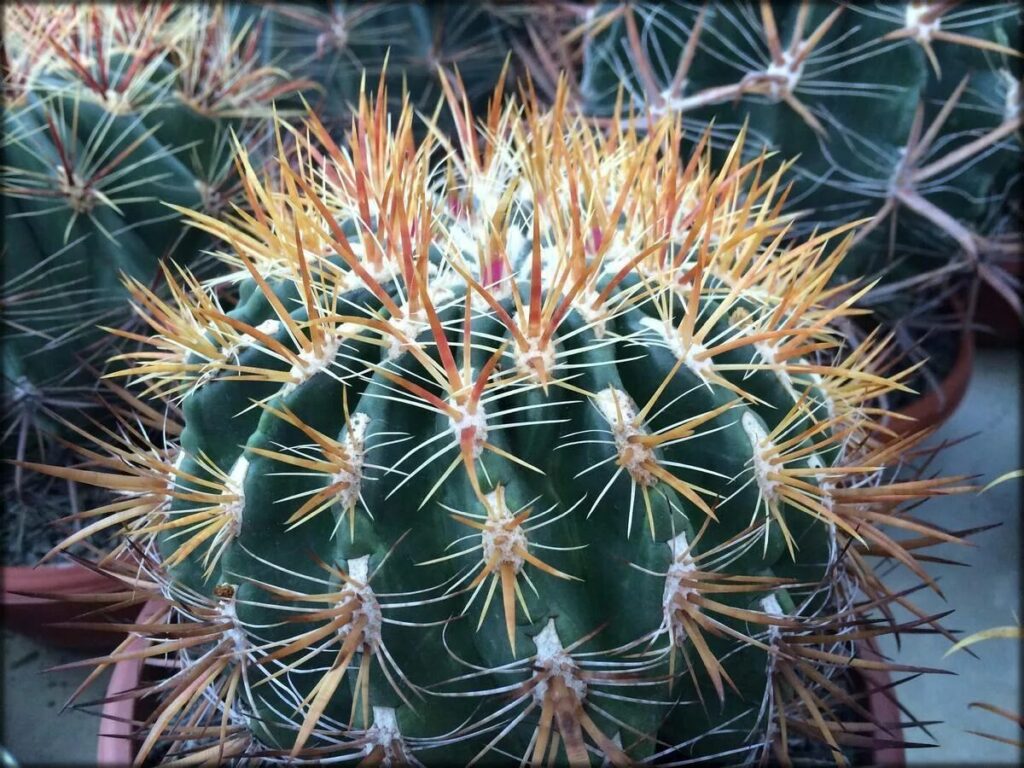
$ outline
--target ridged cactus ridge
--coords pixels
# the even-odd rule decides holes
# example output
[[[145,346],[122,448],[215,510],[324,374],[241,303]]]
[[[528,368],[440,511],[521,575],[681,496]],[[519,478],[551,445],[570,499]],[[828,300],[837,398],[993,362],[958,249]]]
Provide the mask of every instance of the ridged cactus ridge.
[[[877,423],[873,398],[902,384],[871,372],[882,342],[846,354],[834,320],[854,314],[856,287],[827,287],[852,231],[830,231],[785,248],[784,171],[767,172],[764,154],[744,162],[741,140],[715,169],[704,146],[683,157],[679,119],[663,116],[644,133],[624,124],[605,135],[567,112],[564,86],[546,111],[528,94],[503,104],[499,89],[485,119],[474,118],[457,83],[444,83],[458,139],[414,139],[412,106],[389,115],[385,89],[359,100],[346,141],[336,142],[314,115],[300,129],[279,125],[282,155],[273,173],[260,174],[240,155],[252,212],[220,219],[193,212],[192,222],[220,238],[240,296],[226,312],[212,290],[178,269],[174,301],[159,303],[143,285],[134,286],[136,305],[154,332],[121,374],[141,393],[182,409],[163,434],[130,421],[98,438],[80,467],[31,466],[49,474],[117,490],[122,500],[98,510],[64,546],[108,528],[122,529],[121,552],[140,558],[142,575],[125,581],[163,606],[130,630],[152,641],[146,651],[124,646],[96,663],[171,655],[177,662],[161,686],[136,763],[291,757],[297,761],[363,759],[365,765],[528,762],[572,766],[788,758],[792,739],[819,742],[825,758],[899,737],[872,738],[873,718],[843,675],[850,669],[909,669],[855,654],[855,642],[903,629],[945,631],[871,570],[873,558],[894,558],[934,585],[917,558],[928,544],[959,539],[909,515],[905,506],[960,489],[958,478],[894,478],[886,470],[907,457],[921,436],[893,440]],[[909,623],[891,618],[893,601],[915,613]]]
[[[176,9],[167,4],[10,4],[4,7],[4,139],[1,184],[5,221],[4,284],[4,338],[5,442],[10,434],[21,457],[30,439],[39,440],[56,426],[56,419],[90,406],[97,379],[87,366],[103,364],[94,348],[105,339],[97,324],[121,326],[128,317],[121,273],[149,285],[159,275],[158,263],[168,255],[194,265],[202,243],[167,203],[217,213],[240,191],[232,163],[230,130],[247,137],[255,150],[258,140],[249,118],[268,113],[272,99],[298,86],[257,58],[257,30],[224,8],[198,6]]]

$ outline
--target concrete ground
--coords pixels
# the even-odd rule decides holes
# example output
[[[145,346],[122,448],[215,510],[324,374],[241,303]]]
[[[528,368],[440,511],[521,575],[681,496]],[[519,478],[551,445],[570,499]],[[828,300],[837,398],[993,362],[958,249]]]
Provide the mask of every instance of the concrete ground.
[[[66,700],[88,674],[88,669],[79,669],[45,672],[47,668],[95,655],[86,652],[51,648],[5,630],[3,634],[3,745],[21,766],[96,765],[96,743],[100,720],[97,715],[75,710],[60,711]],[[87,690],[80,700],[91,701],[103,698],[109,676],[108,672]]]
[[[971,701],[984,701],[1016,712],[1021,711],[1021,642],[994,639],[974,647],[978,660],[963,652],[944,659],[949,643],[938,636],[907,636],[898,655],[890,642],[882,650],[904,663],[935,666],[954,671],[957,675],[925,675],[898,688],[900,699],[919,719],[944,721],[929,728],[941,747],[913,751],[907,756],[909,764],[1021,765],[1024,757],[1017,749],[966,733],[977,730],[1020,739],[1020,730],[990,713],[967,707]],[[922,509],[927,520],[954,529],[999,522],[1001,527],[978,535],[975,548],[943,545],[932,552],[964,562],[971,567],[934,566],[947,601],[930,594],[918,594],[918,603],[927,610],[957,609],[947,625],[967,632],[1019,623],[1021,590],[1020,555],[1021,481],[1004,484],[981,496],[933,500]],[[98,717],[73,710],[57,716],[61,704],[86,674],[82,669],[45,674],[41,670],[86,655],[43,647],[5,631],[3,638],[3,744],[22,765],[94,765]],[[933,469],[952,474],[979,474],[985,481],[1021,465],[1021,369],[1016,351],[982,350],[978,355],[975,374],[963,404],[934,440],[952,440],[976,432],[980,434],[945,451]],[[106,685],[106,674],[85,697],[87,701],[101,696]],[[893,574],[893,586],[911,586],[913,580],[900,573]],[[929,739],[911,731],[907,736],[921,742]]]
[[[1022,712],[1021,659],[1024,642],[996,639],[971,646],[978,658],[961,651],[944,658],[949,642],[940,636],[906,636],[898,656],[899,662],[951,670],[956,675],[924,675],[899,687],[899,697],[920,721],[943,720],[929,729],[941,747],[909,751],[908,764],[973,765],[1024,765],[1024,756],[1019,749],[969,734],[970,729],[1019,740],[1020,728],[987,711],[968,707],[972,701],[986,702],[1014,712]],[[968,634],[992,627],[1021,624],[1021,480],[1007,482],[981,495],[933,499],[921,508],[923,519],[952,530],[997,523],[1001,526],[977,535],[974,548],[946,544],[928,551],[963,563],[969,567],[932,566],[931,572],[939,576],[945,600],[930,592],[919,592],[915,601],[923,610],[935,613],[954,608],[956,612],[945,620],[947,626]],[[933,442],[977,435],[942,452],[933,469],[946,474],[979,475],[984,483],[1022,465],[1021,382],[1020,356],[1015,350],[979,350],[971,385],[959,409],[933,438]],[[895,588],[914,586],[917,579],[902,569],[886,581]],[[881,649],[891,657],[897,654],[895,643],[888,637]],[[913,730],[906,735],[913,741],[930,741],[925,735]]]

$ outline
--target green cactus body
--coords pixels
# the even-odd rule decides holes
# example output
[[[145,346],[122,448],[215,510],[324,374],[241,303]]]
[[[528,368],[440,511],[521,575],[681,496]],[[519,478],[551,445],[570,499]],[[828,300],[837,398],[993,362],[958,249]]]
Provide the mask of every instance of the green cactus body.
[[[193,627],[180,672],[164,688],[175,711],[185,706],[198,664],[216,704],[241,730],[211,747],[235,756],[270,748],[304,759],[354,752],[385,763],[503,763],[511,758],[575,765],[758,754],[777,738],[777,717],[759,706],[771,694],[793,696],[800,668],[772,662],[774,647],[792,632],[837,632],[834,584],[823,593],[806,587],[830,582],[838,540],[851,527],[835,487],[851,472],[846,444],[873,431],[858,397],[840,394],[861,381],[857,367],[816,359],[837,340],[829,323],[851,311],[847,301],[828,311],[818,302],[839,256],[823,256],[829,235],[785,251],[774,197],[780,181],[758,161],[742,164],[738,144],[716,176],[703,158],[680,157],[681,124],[665,117],[647,139],[625,130],[606,137],[533,104],[490,111],[485,137],[453,94],[451,106],[462,149],[438,166],[431,142],[414,144],[409,103],[389,124],[371,102],[362,101],[346,148],[332,146],[315,118],[299,133],[299,155],[318,159],[293,171],[283,159],[273,189],[245,174],[261,214],[223,223],[197,215],[198,225],[234,244],[226,259],[244,270],[237,307],[224,313],[199,284],[177,315],[149,319],[156,333],[126,373],[154,392],[180,399],[185,423],[174,465],[129,457],[128,465],[155,488],[107,525],[124,524],[128,538],[158,554],[163,595],[176,604],[177,626]]]
[[[49,38],[31,24],[32,7],[19,6],[4,10],[13,29],[5,45],[16,59],[24,51],[35,51],[35,68],[20,92],[12,92],[4,114],[3,211],[8,234],[4,256],[5,314],[16,321],[4,323],[5,377],[35,391],[42,406],[39,416],[11,426],[15,433],[31,422],[42,431],[58,429],[53,418],[77,418],[76,412],[89,405],[104,354],[96,351],[108,338],[98,325],[123,326],[129,316],[123,278],[150,285],[160,277],[159,263],[170,258],[197,266],[204,235],[186,226],[172,206],[216,212],[225,207],[238,189],[231,163],[230,131],[236,131],[257,148],[245,109],[253,110],[253,96],[271,98],[284,77],[256,69],[252,78],[264,91],[196,94],[190,89],[197,81],[212,90],[210,68],[228,80],[251,65],[237,50],[246,35],[227,14],[211,9],[130,8],[54,6]],[[17,290],[19,282],[31,287],[28,292]],[[48,292],[48,306],[37,300]]]

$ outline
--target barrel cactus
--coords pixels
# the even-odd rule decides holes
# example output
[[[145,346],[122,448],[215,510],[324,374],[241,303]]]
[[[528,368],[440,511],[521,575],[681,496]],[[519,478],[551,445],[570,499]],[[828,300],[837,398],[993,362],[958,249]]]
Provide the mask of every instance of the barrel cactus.
[[[784,159],[799,157],[790,174],[794,184],[789,211],[800,214],[797,232],[869,218],[836,274],[841,278],[877,276],[882,282],[867,302],[894,331],[909,360],[918,362],[935,345],[915,346],[945,315],[958,325],[949,300],[962,302],[961,314],[972,318],[978,286],[988,283],[1018,309],[998,229],[1021,178],[1021,6],[1011,2],[910,2],[901,3],[789,2],[693,3],[678,1],[653,3],[609,2],[583,8],[577,28],[562,41],[582,50],[579,103],[585,113],[607,118],[619,97],[639,114],[683,113],[693,141],[710,125],[724,153],[743,124],[748,126],[751,152],[767,146]]]
[[[167,204],[215,212],[224,209],[239,191],[232,163],[231,130],[257,144],[252,119],[267,110],[272,99],[297,85],[257,57],[257,30],[221,7],[201,6],[11,3],[4,7],[4,137],[1,185],[6,238],[3,257],[4,311],[5,442],[13,440],[18,456],[55,429],[58,421],[92,405],[91,396],[102,359],[95,350],[106,337],[96,325],[121,326],[127,318],[122,274],[148,285],[159,276],[158,263],[167,256],[195,264],[202,242]]]
[[[104,530],[121,530],[120,551],[142,563],[133,587],[159,600],[117,652],[91,663],[171,655],[177,663],[153,692],[161,696],[136,759],[196,762],[263,757],[310,761],[363,758],[366,765],[494,763],[618,765],[788,757],[791,741],[809,740],[838,762],[847,750],[900,740],[869,735],[878,725],[843,676],[847,670],[906,669],[856,652],[854,643],[910,627],[940,629],[935,616],[891,620],[893,602],[914,609],[906,595],[889,593],[870,563],[892,557],[923,575],[921,548],[958,538],[907,514],[905,504],[960,489],[956,478],[895,479],[890,474],[919,438],[889,439],[873,401],[902,383],[871,371],[884,339],[847,354],[833,321],[853,313],[859,288],[828,285],[853,232],[831,230],[785,248],[784,173],[742,158],[742,137],[717,169],[704,146],[684,157],[679,119],[663,115],[643,133],[628,125],[604,134],[567,113],[564,82],[551,109],[495,96],[485,119],[474,118],[457,86],[443,81],[459,140],[439,154],[433,135],[416,142],[410,102],[389,117],[386,91],[359,100],[350,135],[337,143],[314,115],[291,134],[296,147],[265,177],[239,157],[254,213],[221,219],[194,212],[189,218],[226,244],[222,257],[237,280],[238,305],[226,311],[215,292],[179,268],[173,301],[158,302],[146,285],[133,286],[135,304],[154,332],[123,373],[142,396],[180,408],[182,426],[162,432],[131,423],[95,438],[84,465],[32,469],[118,491],[121,501],[82,515],[89,522],[62,547]],[[914,533],[905,543],[888,526]]]

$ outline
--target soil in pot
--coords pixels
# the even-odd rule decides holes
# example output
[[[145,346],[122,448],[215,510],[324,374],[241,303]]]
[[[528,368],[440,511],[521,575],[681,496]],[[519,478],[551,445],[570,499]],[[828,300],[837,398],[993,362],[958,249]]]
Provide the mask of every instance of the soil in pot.
[[[3,517],[3,566],[35,566],[53,547],[85,524],[80,521],[66,521],[62,519],[76,510],[83,510],[98,506],[109,499],[109,492],[66,482],[60,479],[26,472],[18,488],[13,477],[6,477],[3,492],[6,511]],[[109,544],[113,534],[100,534],[90,538],[91,545],[79,544],[67,550],[71,556],[88,557]]]

